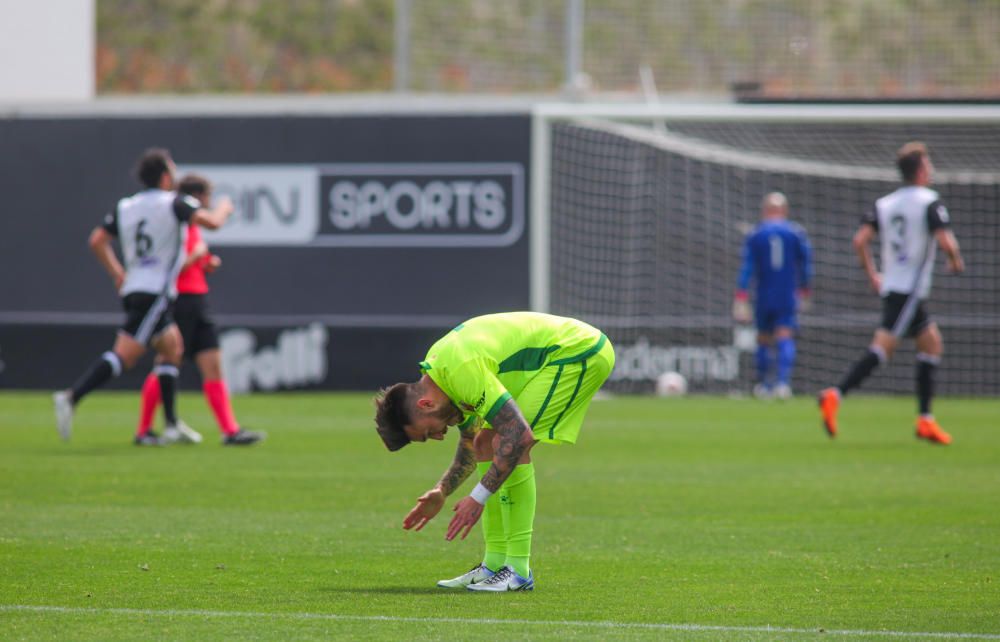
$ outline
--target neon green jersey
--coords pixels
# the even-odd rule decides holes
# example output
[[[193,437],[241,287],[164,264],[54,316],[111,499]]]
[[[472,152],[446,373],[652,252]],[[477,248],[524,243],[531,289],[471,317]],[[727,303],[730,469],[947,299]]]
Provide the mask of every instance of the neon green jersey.
[[[545,366],[556,366],[585,360],[600,350],[606,339],[600,331],[589,325],[575,319],[531,312],[511,312],[476,317],[461,324],[431,346],[420,367],[466,415],[465,425],[476,415],[489,422],[509,398],[516,398],[529,382]]]

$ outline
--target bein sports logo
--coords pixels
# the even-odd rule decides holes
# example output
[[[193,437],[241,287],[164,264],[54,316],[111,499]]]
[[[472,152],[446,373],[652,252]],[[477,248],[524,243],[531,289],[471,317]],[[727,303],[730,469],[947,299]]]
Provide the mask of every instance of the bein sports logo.
[[[200,173],[214,183],[216,196],[229,196],[236,210],[222,229],[205,233],[206,240],[213,245],[248,246],[307,245],[325,247],[506,247],[520,240],[525,228],[525,182],[523,165],[515,163],[433,163],[385,164],[283,165],[186,165],[180,170]]]
[[[243,393],[256,389],[271,391],[281,388],[296,388],[323,383],[328,370],[327,353],[328,330],[322,323],[313,323],[308,326],[283,330],[278,335],[274,346],[258,346],[258,336],[250,329],[231,329],[220,334],[220,344],[224,373],[231,391],[235,393]]]

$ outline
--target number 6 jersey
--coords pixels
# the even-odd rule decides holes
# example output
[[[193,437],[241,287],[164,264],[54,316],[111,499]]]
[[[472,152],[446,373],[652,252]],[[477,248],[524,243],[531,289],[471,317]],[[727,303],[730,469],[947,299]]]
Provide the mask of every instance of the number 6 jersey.
[[[882,282],[880,294],[884,297],[889,293],[914,294],[920,299],[925,299],[929,295],[936,251],[934,232],[949,225],[949,214],[936,191],[920,186],[905,186],[877,200],[872,210],[863,218],[863,222],[873,226],[881,238],[881,258]]]
[[[118,294],[123,297],[134,292],[165,294],[171,298],[176,297],[176,279],[184,260],[184,248],[188,222],[195,211],[201,207],[199,201],[193,197],[157,189],[148,189],[120,200],[114,210],[105,217],[102,227],[110,234],[117,237],[121,246],[126,276]]]

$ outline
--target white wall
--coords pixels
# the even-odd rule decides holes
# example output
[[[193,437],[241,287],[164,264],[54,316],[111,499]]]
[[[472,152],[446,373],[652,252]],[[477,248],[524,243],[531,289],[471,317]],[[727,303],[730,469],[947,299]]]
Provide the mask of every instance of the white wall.
[[[93,98],[95,81],[95,0],[0,0],[0,103],[31,103],[85,101]]]

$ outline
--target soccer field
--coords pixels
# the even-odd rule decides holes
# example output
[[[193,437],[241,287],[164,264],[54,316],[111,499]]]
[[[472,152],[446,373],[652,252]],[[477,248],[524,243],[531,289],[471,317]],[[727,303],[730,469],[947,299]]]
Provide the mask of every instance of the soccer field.
[[[913,399],[852,397],[842,406],[840,438],[831,442],[820,427],[813,401],[804,397],[785,404],[716,398],[620,398],[594,402],[579,444],[571,447],[536,446],[538,506],[532,563],[538,588],[532,593],[505,595],[444,591],[433,583],[463,572],[481,559],[481,535],[478,526],[467,541],[443,541],[451,504],[421,533],[404,532],[399,525],[417,496],[436,481],[454,454],[454,438],[389,454],[374,434],[369,396],[321,394],[260,395],[235,399],[238,413],[250,427],[268,430],[269,441],[248,450],[219,447],[212,419],[199,395],[181,395],[181,413],[208,438],[201,446],[142,450],[131,445],[138,395],[97,393],[80,407],[72,443],[58,441],[48,394],[4,393],[0,395],[0,639],[569,639],[786,640],[827,637],[867,639],[1000,638],[1000,400],[940,399],[937,418],[956,437],[952,447],[935,447],[913,439]]]

